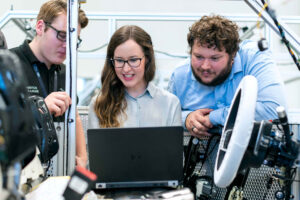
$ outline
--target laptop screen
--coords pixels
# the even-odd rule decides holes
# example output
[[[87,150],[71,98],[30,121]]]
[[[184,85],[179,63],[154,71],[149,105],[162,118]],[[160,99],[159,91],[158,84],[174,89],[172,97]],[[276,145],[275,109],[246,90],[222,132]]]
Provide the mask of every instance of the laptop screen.
[[[169,186],[178,183],[182,180],[183,174],[183,127],[143,127],[141,128],[114,128],[92,129],[88,129],[88,138],[89,156],[90,170],[97,174],[99,188],[121,187]]]

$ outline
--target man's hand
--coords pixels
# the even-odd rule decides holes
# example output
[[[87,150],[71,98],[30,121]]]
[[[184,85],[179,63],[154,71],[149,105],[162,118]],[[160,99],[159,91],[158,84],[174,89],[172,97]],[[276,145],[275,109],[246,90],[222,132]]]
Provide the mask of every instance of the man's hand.
[[[208,130],[209,129],[213,127],[209,119],[209,113],[213,110],[211,109],[198,109],[198,110],[191,112],[187,117],[185,123],[187,129],[191,134],[192,135],[197,137],[202,136],[209,136],[211,135],[207,132]]]
[[[45,98],[45,102],[48,108],[50,113],[54,115],[56,117],[63,115],[70,105],[71,103],[71,99],[67,93],[65,92],[52,92]]]

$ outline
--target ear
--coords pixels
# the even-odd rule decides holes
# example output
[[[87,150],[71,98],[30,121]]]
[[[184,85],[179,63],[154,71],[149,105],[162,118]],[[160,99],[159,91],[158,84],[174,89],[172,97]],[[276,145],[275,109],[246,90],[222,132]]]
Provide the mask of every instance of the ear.
[[[231,65],[233,65],[234,61],[234,59],[236,55],[237,52],[235,52],[232,56],[231,61]]]
[[[38,20],[36,24],[36,34],[39,36],[43,34],[45,29],[45,24],[43,20]]]
[[[149,59],[146,55],[145,57],[145,64],[146,66],[149,62]]]

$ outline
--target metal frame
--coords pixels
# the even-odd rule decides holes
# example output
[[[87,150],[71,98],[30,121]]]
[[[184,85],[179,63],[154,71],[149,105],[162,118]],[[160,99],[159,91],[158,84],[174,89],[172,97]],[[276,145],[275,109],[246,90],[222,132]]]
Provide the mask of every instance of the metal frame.
[[[30,19],[36,19],[38,12],[36,11],[20,11],[10,10],[3,15],[0,20],[0,28],[4,27],[10,20],[15,19],[25,19],[23,18]]]
[[[278,21],[280,24],[285,33],[286,38],[288,39],[291,45],[298,54],[300,54],[300,40],[295,33],[290,30],[285,23],[284,24],[280,18],[278,18]],[[278,29],[274,23],[271,17],[265,11],[260,14],[262,14],[261,16],[263,20],[267,23],[272,30],[280,36],[280,33]],[[257,14],[261,12],[262,10],[263,5],[259,2],[255,0],[244,0],[248,5],[250,8],[254,10]]]
[[[86,13],[88,18],[91,20],[104,20],[108,22],[108,32],[107,41],[108,41],[117,28],[118,21],[183,21],[194,21],[198,20],[202,16],[210,13],[196,14],[181,14],[159,13],[155,14],[131,13],[116,13],[106,12],[100,13],[92,12],[90,13]],[[38,13],[35,11],[10,10],[6,13],[0,19],[0,29],[4,26],[11,20],[26,18],[29,19],[35,19]],[[272,20],[266,13],[262,13],[262,19],[270,26],[265,26],[265,30],[264,35],[269,42],[272,46],[273,37],[271,29],[276,33],[279,34],[279,33]],[[296,34],[289,29],[287,27],[283,22],[280,22],[281,25],[286,32],[286,36],[297,53],[300,54],[300,39],[296,35]],[[256,22],[258,18],[257,15],[225,15],[224,16],[234,21],[241,22]],[[280,21],[284,21],[287,23],[295,23],[300,24],[300,16],[285,16],[280,18]],[[261,11],[261,5],[254,0],[245,0],[246,3],[257,13]],[[103,59],[104,55],[97,53],[78,53],[78,57],[99,58],[99,57]]]
[[[69,27],[67,30],[67,34],[66,65],[66,91],[70,96],[72,100],[77,99],[77,48],[78,16],[78,0],[68,0],[68,9],[67,16],[68,20],[67,27]],[[64,163],[65,168],[64,175],[70,175],[74,170],[75,166],[76,144],[76,103],[73,103],[68,109],[65,115],[65,130],[68,130],[65,135],[65,144],[67,148],[63,149],[67,158],[64,160],[68,162]]]
[[[97,12],[87,12],[86,15],[91,20],[105,20],[109,22],[108,31],[110,37],[114,33],[117,28],[116,25],[118,21],[175,21],[193,21],[198,20],[201,16],[205,15],[209,15],[209,13],[195,14],[197,13],[181,14],[159,13],[155,14],[129,13],[125,13]],[[17,10],[10,10],[3,15],[0,19],[0,28],[4,27],[10,20],[15,19],[35,19],[38,13],[37,11]],[[222,15],[234,21],[243,22],[256,22],[258,18],[257,15],[230,15],[226,14]],[[287,23],[300,23],[300,16],[283,16],[279,18]],[[253,6],[250,5],[257,1],[251,0],[245,0],[245,1],[255,12],[259,12],[261,10],[257,3]],[[291,35],[296,39],[300,39],[296,35],[296,34],[289,30],[286,26],[283,22],[279,23],[285,25],[283,30],[286,30],[287,34]],[[266,13],[262,13],[267,20],[268,18],[268,23],[273,30],[278,33],[276,27],[272,24],[272,20],[266,16],[265,17]]]
[[[12,19],[12,21],[22,30],[25,26],[26,28],[26,21],[23,19]],[[35,35],[35,31],[32,29],[24,31],[27,36],[31,38],[33,38]]]

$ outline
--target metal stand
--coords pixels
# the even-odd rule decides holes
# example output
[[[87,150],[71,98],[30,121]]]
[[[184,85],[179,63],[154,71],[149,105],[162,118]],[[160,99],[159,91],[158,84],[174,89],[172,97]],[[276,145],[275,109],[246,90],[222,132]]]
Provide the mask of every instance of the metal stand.
[[[288,29],[286,24],[284,24],[279,18],[278,20],[280,23],[280,25],[284,31],[286,37],[289,41],[294,50],[299,54],[300,54],[300,40],[295,33],[294,33],[289,29]],[[262,12],[261,18],[271,27],[274,32],[280,36],[280,33],[278,29],[271,18],[266,12]],[[256,0],[244,0],[248,6],[252,9],[258,14],[261,12],[263,5]]]
[[[70,96],[74,103],[70,106],[65,115],[65,128],[66,132],[65,139],[64,150],[66,157],[66,162],[64,166],[65,167],[64,172],[65,175],[69,175],[73,172],[75,167],[75,163],[76,145],[76,129],[76,105],[77,93],[76,91],[77,87],[77,83],[76,79],[77,75],[77,48],[76,46],[77,42],[78,20],[78,0],[68,0],[68,8],[67,17],[68,21],[67,28],[68,26],[67,35],[67,49],[66,54],[67,52],[66,67],[66,91]]]

